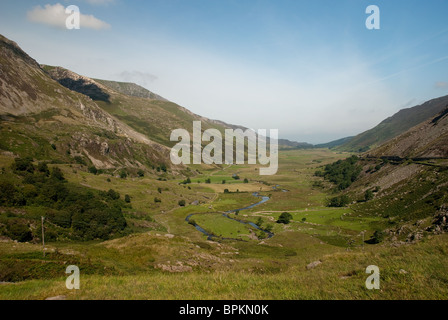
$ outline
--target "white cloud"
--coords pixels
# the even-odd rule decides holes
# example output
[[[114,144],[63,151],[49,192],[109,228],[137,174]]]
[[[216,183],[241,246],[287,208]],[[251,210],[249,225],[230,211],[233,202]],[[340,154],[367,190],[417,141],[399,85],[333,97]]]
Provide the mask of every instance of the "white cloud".
[[[147,72],[135,71],[124,71],[120,73],[115,76],[122,81],[127,82],[133,82],[142,86],[148,86],[158,79],[158,77],[152,74]]]
[[[65,12],[66,8],[58,3],[54,5],[47,4],[43,7],[39,6],[36,7],[32,10],[27,13],[28,20],[37,23],[44,24],[49,26],[63,29],[66,28],[66,19],[70,16]],[[110,28],[109,24],[103,21],[98,19],[92,15],[86,15],[81,13],[80,18],[80,28],[86,28],[93,29],[97,30]],[[89,0],[92,1],[99,1],[97,0]]]
[[[107,5],[112,3],[116,0],[84,0],[90,4],[95,5]]]
[[[448,87],[448,82],[440,81],[435,83],[435,88],[442,89],[447,89]]]

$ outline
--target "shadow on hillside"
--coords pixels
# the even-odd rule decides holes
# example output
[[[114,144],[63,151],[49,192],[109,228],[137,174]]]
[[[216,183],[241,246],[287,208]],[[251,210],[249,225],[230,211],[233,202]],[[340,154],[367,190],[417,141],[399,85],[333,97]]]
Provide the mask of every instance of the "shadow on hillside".
[[[99,101],[103,101],[109,103],[110,103],[110,95],[102,90],[102,89],[95,84],[86,81],[82,79],[76,80],[69,78],[65,78],[58,81],[60,84],[69,89],[85,95],[89,97],[93,100]]]

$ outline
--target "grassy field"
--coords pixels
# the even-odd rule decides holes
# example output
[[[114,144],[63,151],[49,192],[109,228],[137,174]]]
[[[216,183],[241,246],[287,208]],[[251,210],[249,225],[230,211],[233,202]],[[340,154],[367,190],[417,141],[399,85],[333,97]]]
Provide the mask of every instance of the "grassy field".
[[[200,169],[201,173],[191,177],[191,184],[181,184],[183,179],[174,178],[159,182],[151,176],[125,179],[105,174],[95,175],[86,172],[75,166],[60,166],[69,182],[105,191],[113,189],[130,196],[132,208],[126,210],[125,217],[136,233],[108,241],[48,243],[45,258],[40,244],[0,242],[0,274],[6,283],[0,284],[0,299],[42,299],[63,294],[68,299],[445,299],[448,295],[448,278],[444,268],[448,263],[448,239],[446,235],[429,237],[416,244],[397,247],[382,244],[370,245],[363,243],[386,221],[375,215],[364,215],[350,208],[329,208],[324,205],[331,195],[327,190],[315,186],[314,172],[317,167],[344,158],[349,155],[316,149],[284,151],[280,153],[278,174],[273,176],[259,176],[256,168],[251,166],[191,167],[195,171]],[[253,192],[270,198],[267,202],[229,216],[247,222],[257,222],[261,218],[261,228],[271,226],[274,237],[267,239],[259,236],[252,226],[234,221],[221,214],[226,211],[240,209],[260,201]],[[65,268],[70,264],[78,265],[81,271],[81,290],[70,291],[65,288]],[[370,265],[378,265],[381,276],[381,290],[367,290],[365,268]],[[236,238],[244,241],[217,239],[210,241],[184,219],[190,215],[199,226],[223,238]],[[275,223],[282,212],[289,212],[293,218],[289,225]],[[315,261],[322,263],[310,270],[306,266]],[[0,164],[7,165],[9,159],[0,157]],[[186,200],[186,206],[179,206],[179,199]],[[232,179],[233,174],[239,175],[240,180]],[[162,201],[155,203],[155,196]]]

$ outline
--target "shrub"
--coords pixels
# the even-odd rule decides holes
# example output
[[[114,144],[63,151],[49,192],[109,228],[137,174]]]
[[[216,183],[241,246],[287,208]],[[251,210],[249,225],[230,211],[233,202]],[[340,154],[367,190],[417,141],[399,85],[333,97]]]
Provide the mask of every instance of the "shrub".
[[[330,199],[328,206],[329,207],[343,207],[347,206],[350,202],[350,200],[348,196],[347,195],[343,195],[341,196],[335,197]]]
[[[126,203],[130,203],[131,201],[131,197],[127,194],[126,194],[124,199]]]
[[[293,218],[291,214],[287,212],[283,212],[280,216],[278,220],[277,219],[277,223],[285,224],[289,224],[291,219]]]
[[[155,203],[160,203],[163,201],[159,198],[155,197],[154,200]]]
[[[88,172],[92,174],[97,175],[98,173],[98,171],[96,167],[95,166],[91,166],[88,168]]]
[[[366,190],[365,194],[364,195],[365,201],[369,201],[373,199],[374,198],[374,194],[372,190]]]
[[[179,206],[184,207],[185,207],[186,203],[186,201],[182,199],[183,200],[179,200],[178,202]]]
[[[61,169],[58,167],[54,167],[51,172],[51,178],[60,181],[64,181],[65,179]]]
[[[18,223],[13,223],[8,226],[8,235],[11,239],[16,240],[20,242],[25,242],[30,241],[33,239],[32,234],[28,226]]]

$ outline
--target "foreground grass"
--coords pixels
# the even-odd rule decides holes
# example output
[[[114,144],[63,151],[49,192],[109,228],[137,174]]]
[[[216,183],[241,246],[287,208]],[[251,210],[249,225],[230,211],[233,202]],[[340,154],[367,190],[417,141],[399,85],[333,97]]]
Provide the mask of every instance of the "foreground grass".
[[[363,251],[340,252],[324,256],[320,259],[323,264],[309,271],[303,266],[292,266],[285,271],[277,273],[269,273],[233,271],[198,272],[174,274],[162,272],[124,276],[99,276],[95,275],[81,276],[81,289],[77,291],[70,291],[65,288],[65,279],[43,280],[35,280],[12,284],[0,284],[0,299],[42,299],[58,295],[66,295],[68,299],[149,299],[153,300],[218,299],[238,300],[243,299],[273,299],[277,300],[300,299],[446,299],[448,295],[448,277],[445,267],[448,263],[448,235],[442,235],[418,244],[396,248],[384,247],[371,247]],[[365,285],[366,275],[365,268],[373,264],[380,268],[381,290],[366,290]]]

